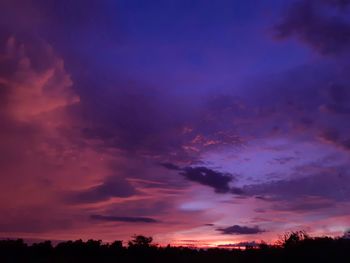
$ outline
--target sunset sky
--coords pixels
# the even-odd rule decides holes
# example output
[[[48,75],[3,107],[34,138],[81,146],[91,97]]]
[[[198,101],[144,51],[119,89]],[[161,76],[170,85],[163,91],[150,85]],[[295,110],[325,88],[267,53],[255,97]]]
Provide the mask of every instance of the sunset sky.
[[[129,240],[133,234],[151,235],[158,244],[210,246],[265,240],[273,243],[285,231],[305,230],[312,235],[341,236],[350,226],[350,0],[125,0],[0,0],[0,237],[61,240],[76,239]]]

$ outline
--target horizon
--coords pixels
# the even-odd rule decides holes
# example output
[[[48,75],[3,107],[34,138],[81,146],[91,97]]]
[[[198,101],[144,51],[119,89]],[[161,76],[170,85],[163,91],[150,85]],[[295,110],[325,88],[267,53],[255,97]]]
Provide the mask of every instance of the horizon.
[[[236,249],[259,248],[261,244],[273,247],[281,247],[285,244],[287,239],[293,234],[301,234],[308,239],[330,238],[334,240],[341,239],[350,239],[350,229],[341,236],[330,237],[328,236],[312,236],[308,235],[305,231],[300,230],[298,231],[293,231],[280,234],[276,240],[270,243],[267,243],[263,240],[255,241],[257,240],[250,241],[246,241],[235,243],[224,243],[220,244],[220,242],[216,244],[205,243],[201,243],[196,240],[181,240],[182,242],[171,244],[172,243],[164,244],[159,244],[152,238],[150,245],[152,246],[164,248],[171,246],[172,247],[182,247],[194,249],[208,249],[212,248],[227,249]],[[88,239],[84,240],[80,239],[72,240],[61,240],[43,239],[17,238],[13,237],[13,238],[0,237],[0,241],[15,241],[22,240],[26,244],[30,246],[37,244],[48,242],[54,247],[55,247],[61,243],[70,242],[82,241],[83,242],[94,241],[98,241],[102,244],[110,245],[114,242],[120,241],[123,247],[128,247],[130,241],[135,239],[138,236],[146,237],[144,236],[135,234],[127,240],[112,240],[108,241],[92,239]],[[303,241],[302,237],[299,241]]]
[[[213,246],[256,241],[275,242],[281,233],[304,230],[312,236],[341,236],[350,229],[350,4],[350,0],[276,0],[168,1],[88,0],[84,1],[26,0],[2,0],[0,7],[0,215],[0,236],[56,240],[128,240],[135,233],[153,237],[157,244],[180,244],[188,241]]]

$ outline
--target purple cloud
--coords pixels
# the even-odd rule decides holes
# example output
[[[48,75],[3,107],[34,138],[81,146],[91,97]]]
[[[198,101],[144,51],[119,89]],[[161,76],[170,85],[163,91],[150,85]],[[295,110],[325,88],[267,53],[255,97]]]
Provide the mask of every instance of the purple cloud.
[[[102,183],[96,186],[70,194],[69,201],[79,203],[93,203],[98,202],[105,201],[113,197],[128,197],[132,196],[136,194],[136,190],[132,186],[127,180],[117,177],[109,177]]]
[[[163,163],[160,165],[170,170],[179,171],[179,174],[183,176],[190,181],[197,182],[197,183],[211,187],[215,190],[216,193],[226,193],[241,194],[243,193],[241,189],[234,187],[230,187],[230,183],[237,179],[233,174],[220,172],[206,167],[201,166],[195,167],[187,167],[181,168],[176,165],[169,163]]]
[[[221,228],[215,229],[225,235],[250,235],[257,234],[265,232],[265,230],[263,230],[258,227],[252,227],[244,226],[234,225],[229,227],[223,228]]]
[[[295,3],[289,8],[282,22],[276,26],[277,37],[283,39],[294,36],[301,41],[307,44],[321,54],[330,55],[337,55],[349,51],[350,37],[350,22],[341,15],[343,14],[334,15],[334,13],[328,12],[322,12],[321,8],[323,4],[331,4],[331,6],[340,7],[344,7],[348,5],[348,1],[326,1],[302,0]],[[348,10],[344,11],[348,15]]]
[[[294,179],[274,181],[266,183],[254,185],[250,185],[243,188],[246,194],[259,196],[266,200],[284,201],[286,200],[292,202],[304,197],[319,197],[334,201],[332,202],[341,201],[350,201],[350,188],[347,183],[350,179],[349,174],[345,171],[341,172],[336,169],[334,173],[327,172],[329,173],[312,174],[297,178]]]

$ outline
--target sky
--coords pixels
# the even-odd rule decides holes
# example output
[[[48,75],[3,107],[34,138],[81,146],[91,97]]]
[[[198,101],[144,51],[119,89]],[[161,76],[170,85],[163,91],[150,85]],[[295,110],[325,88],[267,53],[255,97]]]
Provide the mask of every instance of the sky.
[[[350,228],[350,39],[350,0],[247,0],[193,1],[89,0],[79,1],[59,0],[1,0],[0,5],[0,212],[0,237],[63,240],[76,239],[129,240],[133,234],[150,235],[159,244],[214,246],[256,241],[273,242],[287,231],[304,230],[315,236],[340,236]]]

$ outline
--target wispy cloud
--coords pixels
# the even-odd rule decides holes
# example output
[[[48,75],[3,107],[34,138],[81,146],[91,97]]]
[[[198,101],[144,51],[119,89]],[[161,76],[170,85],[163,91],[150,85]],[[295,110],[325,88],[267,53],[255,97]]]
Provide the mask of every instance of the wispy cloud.
[[[118,216],[114,216],[96,215],[91,215],[90,218],[94,220],[100,221],[117,222],[136,223],[158,223],[159,221],[153,218],[145,217],[136,217]]]

